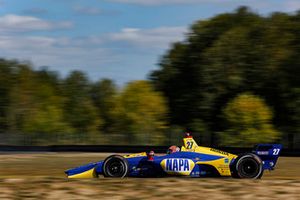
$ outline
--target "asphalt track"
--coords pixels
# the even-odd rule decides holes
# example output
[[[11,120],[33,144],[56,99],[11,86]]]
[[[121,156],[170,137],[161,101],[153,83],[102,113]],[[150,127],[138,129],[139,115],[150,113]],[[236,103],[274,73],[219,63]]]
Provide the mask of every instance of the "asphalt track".
[[[280,157],[278,163],[277,170],[270,172],[266,172],[261,180],[241,180],[229,178],[223,178],[219,179],[213,178],[208,179],[198,178],[159,178],[155,179],[151,178],[144,179],[140,178],[110,179],[104,178],[85,180],[66,180],[63,170],[87,163],[100,160],[111,154],[93,153],[17,153],[12,154],[0,153],[0,199],[90,199],[94,198],[101,199],[193,199],[282,199],[300,199],[300,158],[288,157]]]

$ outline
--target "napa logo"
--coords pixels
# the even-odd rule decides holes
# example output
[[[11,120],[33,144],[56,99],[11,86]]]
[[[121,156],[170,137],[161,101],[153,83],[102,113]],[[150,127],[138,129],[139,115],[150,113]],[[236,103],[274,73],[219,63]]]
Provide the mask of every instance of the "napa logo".
[[[193,161],[189,159],[177,158],[168,158],[170,159],[166,159],[162,160],[161,165],[165,172],[166,172],[169,174],[185,175],[189,175],[193,169],[195,165]]]

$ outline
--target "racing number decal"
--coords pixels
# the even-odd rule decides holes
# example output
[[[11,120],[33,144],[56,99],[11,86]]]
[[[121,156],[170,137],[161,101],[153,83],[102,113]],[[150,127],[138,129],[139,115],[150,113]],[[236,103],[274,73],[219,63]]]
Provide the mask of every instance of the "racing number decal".
[[[187,149],[192,149],[193,146],[193,142],[191,141],[187,141]]]
[[[280,151],[280,149],[276,148],[274,149],[273,150],[273,155],[278,155]]]

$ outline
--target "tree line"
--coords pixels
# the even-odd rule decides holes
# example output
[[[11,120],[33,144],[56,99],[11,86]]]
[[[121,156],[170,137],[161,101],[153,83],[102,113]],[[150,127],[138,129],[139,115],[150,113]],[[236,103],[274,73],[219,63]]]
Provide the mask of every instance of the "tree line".
[[[253,12],[248,7],[241,7],[231,13],[223,13],[206,20],[200,20],[192,25],[184,41],[175,43],[160,60],[160,68],[152,73],[150,77],[158,90],[163,92],[169,103],[171,124],[190,127],[197,132],[205,133],[202,139],[206,143],[228,143],[224,138],[231,140],[229,143],[241,144],[255,140],[255,138],[266,137],[260,141],[278,141],[290,146],[299,147],[300,117],[300,35],[300,12],[290,14],[277,12],[273,13],[268,16],[262,16]],[[236,103],[236,108],[226,108],[226,106],[233,107],[235,100],[247,102],[254,96],[262,100],[274,117],[263,118],[256,116],[259,114],[246,109],[242,103]],[[245,121],[241,112],[247,115],[253,115],[251,124]],[[257,124],[254,118],[261,120],[261,125]],[[244,135],[243,142],[239,137]],[[257,103],[257,112],[260,107]],[[262,110],[261,114],[267,113]],[[249,97],[247,101],[245,95]]]
[[[121,144],[161,144],[164,140],[164,131],[167,126],[167,106],[166,101],[162,94],[154,89],[150,82],[145,80],[133,81],[129,83],[121,89],[116,86],[112,80],[106,79],[100,80],[96,82],[91,82],[83,72],[77,71],[73,71],[66,78],[61,78],[57,73],[50,71],[45,68],[40,70],[34,70],[29,63],[23,63],[15,61],[1,59],[0,62],[0,131],[2,140],[1,143],[5,143],[4,138],[13,139],[12,143],[18,144],[23,142],[24,139],[29,141],[25,144],[106,144],[110,143]]]
[[[148,80],[131,81],[119,89],[111,79],[103,79],[93,83],[83,72],[74,71],[65,77],[60,77],[58,73],[45,69],[33,70],[30,63],[0,59],[0,132],[3,143],[20,143],[30,137],[29,144],[150,144],[157,145],[162,144],[179,143],[183,131],[192,131],[199,143],[205,145],[240,146],[250,146],[259,142],[280,142],[287,146],[296,148],[300,143],[300,87],[299,83],[300,57],[300,12],[292,14],[282,13],[273,13],[268,16],[262,16],[245,7],[241,7],[231,13],[223,13],[209,19],[195,22],[191,27],[184,41],[175,43],[160,59],[159,68],[151,73]]]

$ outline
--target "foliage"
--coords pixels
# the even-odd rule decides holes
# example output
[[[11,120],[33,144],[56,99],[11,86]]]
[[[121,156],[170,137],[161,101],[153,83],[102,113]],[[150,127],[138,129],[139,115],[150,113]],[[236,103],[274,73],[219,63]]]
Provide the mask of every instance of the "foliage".
[[[79,71],[74,71],[64,78],[60,78],[56,73],[49,71],[45,68],[38,70],[33,70],[30,63],[23,63],[16,61],[1,60],[0,95],[0,134],[10,134],[4,138],[11,138],[16,137],[15,143],[27,141],[26,144],[88,144],[120,143],[127,144],[135,143],[138,144],[144,144],[148,143],[155,144],[163,143],[165,139],[165,131],[168,125],[167,116],[167,109],[165,100],[161,93],[154,90],[152,85],[147,81],[138,81],[130,83],[119,91],[113,81],[108,79],[101,80],[94,83],[90,82],[86,75]],[[112,136],[105,138],[103,134]],[[5,144],[5,140],[0,141]]]
[[[14,67],[15,63],[16,62],[7,62],[6,60],[0,59],[0,132],[3,132],[9,128],[9,119],[8,121],[9,113],[9,107],[11,99],[10,96],[10,92],[12,85],[12,68]]]
[[[184,41],[174,43],[168,51],[161,58],[159,68],[151,73],[148,81],[135,81],[118,88],[112,80],[106,79],[91,82],[83,72],[75,71],[65,77],[61,77],[57,74],[44,68],[40,70],[34,70],[30,63],[0,59],[0,135],[7,137],[17,135],[29,137],[37,137],[46,142],[51,135],[59,134],[57,142],[86,143],[102,144],[113,141],[124,144],[159,144],[164,142],[177,142],[178,132],[188,129],[192,131],[202,145],[219,145],[220,138],[227,134],[217,134],[239,132],[235,137],[236,141],[242,141],[247,133],[251,136],[247,145],[253,144],[251,133],[258,131],[263,134],[256,138],[258,142],[268,141],[263,135],[270,135],[270,139],[277,138],[277,130],[282,133],[280,140],[285,146],[296,147],[300,145],[300,112],[299,108],[300,96],[300,12],[290,13],[273,13],[267,16],[262,16],[245,7],[241,7],[233,12],[220,14],[208,19],[195,22],[191,27]],[[257,109],[251,114],[261,116],[263,111],[272,108],[274,116],[272,121],[272,114],[261,122],[243,121],[236,123],[232,121],[233,116],[226,114],[224,107],[231,105],[232,100],[243,96],[246,90],[255,103],[250,102],[248,106]],[[235,104],[235,108],[247,116],[240,104]],[[257,123],[262,127],[256,127]],[[111,137],[103,137],[104,134]]]
[[[222,117],[222,108],[227,104],[229,100],[246,91],[259,95],[265,100],[266,104],[274,108],[274,126],[284,134],[282,138],[288,138],[284,135],[293,134],[298,134],[299,114],[296,110],[299,97],[295,92],[300,89],[299,75],[300,71],[300,12],[294,14],[274,13],[268,16],[261,16],[244,7],[240,7],[235,12],[218,15],[209,19],[196,22],[191,28],[189,33],[184,41],[175,43],[169,51],[162,57],[159,69],[153,72],[150,77],[156,88],[165,95],[169,103],[171,123],[186,127],[191,127],[191,122],[200,119],[207,128],[206,137],[211,138],[210,145],[217,145],[216,134],[229,128]]]
[[[228,123],[228,129],[221,133],[220,134],[220,143],[224,145],[235,146],[249,146],[254,145],[261,142],[267,143],[268,142],[274,142],[279,136],[279,132],[275,130],[272,124],[272,113],[271,109],[267,106],[263,100],[257,96],[250,94],[244,93],[239,95],[235,98],[229,102],[223,110],[224,118]]]
[[[64,84],[63,92],[65,100],[64,106],[64,110],[65,118],[71,126],[77,133],[86,134],[97,134],[99,130],[98,128],[101,124],[102,121],[97,113],[97,109],[93,104],[91,98],[89,98],[90,84],[88,80],[85,75],[81,72],[77,71],[73,71],[66,79],[63,84]]]
[[[164,131],[166,127],[167,123],[167,108],[166,103],[164,97],[160,93],[155,91],[150,83],[146,81],[135,81],[128,84],[120,94],[117,98],[117,105],[114,111],[118,132],[124,133],[128,137],[125,139],[128,143],[145,144],[159,144],[163,142],[164,138]]]
[[[91,94],[91,98],[93,101],[94,105],[98,110],[99,117],[103,120],[103,122],[102,126],[99,126],[100,130],[103,130],[103,132],[110,132],[114,131],[112,125],[114,120],[113,115],[113,110],[116,105],[117,88],[116,87],[112,80],[108,79],[104,79],[102,80],[97,82],[92,85]]]

